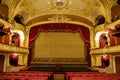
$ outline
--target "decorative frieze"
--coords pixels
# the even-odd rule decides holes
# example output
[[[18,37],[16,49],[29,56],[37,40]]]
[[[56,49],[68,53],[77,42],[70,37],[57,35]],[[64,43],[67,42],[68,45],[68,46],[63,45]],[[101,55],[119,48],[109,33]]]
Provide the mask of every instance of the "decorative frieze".
[[[84,58],[34,58],[31,63],[36,64],[87,64],[87,60]]]
[[[80,22],[90,25],[88,26],[93,26],[93,23],[90,21],[82,17],[73,15],[65,14],[51,14],[49,15],[41,16],[33,19],[28,22],[27,23],[28,26],[39,22],[52,21],[57,23],[58,22],[72,21],[78,22],[82,23]]]

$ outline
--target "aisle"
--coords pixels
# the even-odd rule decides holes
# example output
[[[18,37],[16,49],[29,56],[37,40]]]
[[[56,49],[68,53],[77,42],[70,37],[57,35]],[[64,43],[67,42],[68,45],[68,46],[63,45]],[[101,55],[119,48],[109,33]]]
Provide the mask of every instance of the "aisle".
[[[53,80],[65,80],[65,74],[60,74],[56,73],[58,74],[53,74]]]

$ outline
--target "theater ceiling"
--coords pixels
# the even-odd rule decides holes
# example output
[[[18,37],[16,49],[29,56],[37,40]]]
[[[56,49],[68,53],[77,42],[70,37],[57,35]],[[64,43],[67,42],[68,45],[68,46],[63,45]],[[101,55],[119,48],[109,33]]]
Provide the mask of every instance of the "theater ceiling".
[[[24,22],[24,24],[28,25],[41,21],[48,21],[63,22],[73,20],[71,21],[76,21],[91,25],[91,26],[95,24],[95,20],[97,16],[102,15],[109,21],[111,17],[110,10],[111,12],[111,7],[116,5],[117,4],[117,0],[1,0],[1,2],[8,5],[9,9],[9,16],[11,20],[12,21],[15,15],[22,15]]]

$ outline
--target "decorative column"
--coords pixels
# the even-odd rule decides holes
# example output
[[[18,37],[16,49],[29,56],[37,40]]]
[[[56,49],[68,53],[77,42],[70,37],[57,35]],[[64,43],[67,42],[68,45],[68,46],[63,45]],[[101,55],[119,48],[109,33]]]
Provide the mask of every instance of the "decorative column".
[[[27,66],[28,64],[28,54],[24,54],[23,57],[23,65]]]
[[[19,65],[23,65],[23,56],[24,55],[20,54],[18,56],[18,63]]]
[[[92,67],[95,66],[96,62],[96,57],[93,55],[91,55],[91,65]]]
[[[90,31],[90,40],[91,44],[90,42],[91,46],[91,49],[94,49],[95,47],[95,32],[94,28],[91,28]]]
[[[10,72],[11,68],[10,63],[9,65],[10,54],[5,54],[5,62],[4,69],[5,67],[4,71],[6,72]]]
[[[25,33],[24,45],[27,49],[29,45],[29,37],[30,27],[28,26],[27,25],[25,31],[24,35]]]

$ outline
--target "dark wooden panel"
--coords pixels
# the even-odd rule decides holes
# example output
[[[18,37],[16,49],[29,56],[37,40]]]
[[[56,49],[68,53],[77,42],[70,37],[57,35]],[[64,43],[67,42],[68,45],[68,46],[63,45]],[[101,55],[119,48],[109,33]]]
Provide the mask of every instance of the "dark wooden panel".
[[[3,72],[4,65],[4,61],[5,57],[4,55],[0,55],[0,72]]]

